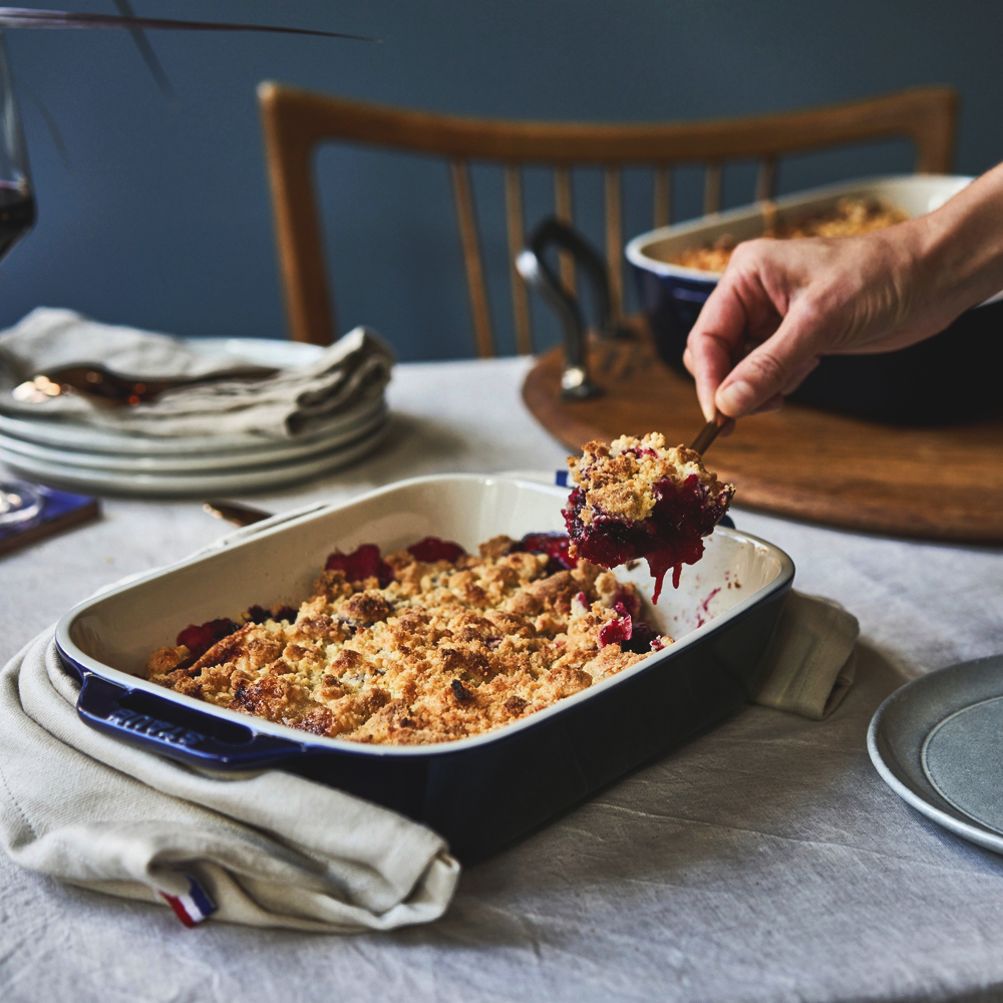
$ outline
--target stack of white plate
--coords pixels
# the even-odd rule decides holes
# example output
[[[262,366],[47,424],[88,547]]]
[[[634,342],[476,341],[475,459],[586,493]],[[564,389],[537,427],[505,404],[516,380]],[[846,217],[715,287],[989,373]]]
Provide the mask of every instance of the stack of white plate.
[[[38,481],[92,491],[134,495],[197,496],[268,488],[325,474],[366,456],[378,444],[387,426],[387,406],[382,394],[365,398],[304,433],[288,439],[266,439],[248,434],[231,434],[207,437],[162,438],[53,420],[0,415],[0,456],[6,464],[22,475]],[[313,345],[253,339],[203,339],[190,343],[209,353],[231,355],[234,360],[279,368],[303,366],[314,360],[321,349]]]

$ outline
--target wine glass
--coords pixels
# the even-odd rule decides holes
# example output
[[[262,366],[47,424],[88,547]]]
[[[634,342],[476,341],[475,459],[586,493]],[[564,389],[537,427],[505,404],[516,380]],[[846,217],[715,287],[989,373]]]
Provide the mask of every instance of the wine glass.
[[[2,34],[0,32],[0,258],[4,258],[14,245],[31,227],[35,220],[35,204],[28,167],[27,154]],[[43,499],[38,489],[24,482],[9,478],[0,473],[0,530],[35,518],[41,510]]]

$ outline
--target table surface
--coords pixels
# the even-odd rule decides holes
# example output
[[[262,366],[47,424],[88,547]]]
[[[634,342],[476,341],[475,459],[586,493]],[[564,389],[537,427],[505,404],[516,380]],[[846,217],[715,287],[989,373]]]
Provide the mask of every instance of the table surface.
[[[910,809],[880,781],[865,752],[866,725],[881,700],[906,679],[955,662],[1000,652],[1003,647],[1003,562],[999,549],[911,542],[843,532],[739,510],[736,524],[784,548],[797,564],[796,588],[837,599],[861,620],[858,681],[843,705],[821,724],[757,706],[622,782],[502,855],[466,871],[448,916],[434,925],[389,933],[341,937],[254,930],[214,922],[186,932],[168,910],[74,889],[20,869],[0,854],[0,999],[106,1000],[352,1000],[430,998],[449,1000],[815,1000],[998,999],[1003,997],[1003,859],[946,833]],[[518,393],[528,360],[502,360],[400,365],[389,390],[394,432],[374,458],[313,483],[253,497],[252,503],[278,510],[313,500],[346,498],[406,476],[430,473],[560,468],[566,452],[526,414]],[[74,603],[117,578],[179,559],[229,530],[190,501],[156,502],[108,499],[102,520],[0,560],[0,655],[4,660]]]

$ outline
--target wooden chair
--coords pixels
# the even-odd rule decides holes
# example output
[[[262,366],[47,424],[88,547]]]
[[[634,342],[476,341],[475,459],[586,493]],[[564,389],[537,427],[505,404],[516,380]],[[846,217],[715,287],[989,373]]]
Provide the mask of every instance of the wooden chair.
[[[704,211],[720,209],[723,165],[729,160],[758,160],[755,198],[772,198],[779,157],[847,144],[905,137],[915,145],[917,171],[945,173],[951,169],[957,101],[956,91],[947,87],[914,88],[871,99],[794,112],[699,122],[636,124],[606,124],[484,120],[413,111],[341,99],[265,82],[258,89],[289,329],[295,341],[329,344],[336,328],[329,292],[311,161],[318,143],[341,142],[437,156],[448,162],[465,265],[477,352],[484,357],[496,353],[469,171],[471,162],[492,162],[503,167],[516,348],[523,353],[533,349],[526,289],[513,264],[524,239],[522,168],[545,166],[553,168],[555,215],[572,223],[572,168],[600,167],[604,178],[605,242],[614,312],[621,314],[623,298],[621,171],[626,167],[644,166],[653,169],[653,226],[670,222],[671,169],[677,165],[705,164]],[[573,288],[572,262],[561,260],[562,280]]]

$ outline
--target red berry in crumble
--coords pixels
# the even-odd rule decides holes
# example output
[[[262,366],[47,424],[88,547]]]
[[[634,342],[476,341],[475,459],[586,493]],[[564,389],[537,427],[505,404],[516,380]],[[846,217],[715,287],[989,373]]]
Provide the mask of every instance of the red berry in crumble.
[[[236,621],[220,619],[184,628],[174,645],[152,651],[148,663],[149,679],[185,695],[320,735],[367,743],[416,744],[456,740],[503,726],[628,669],[674,642],[644,621],[642,598],[633,584],[618,581],[612,572],[569,555],[570,540],[563,534],[540,532],[514,539],[500,535],[482,543],[474,555],[449,540],[430,536],[384,556],[374,543],[330,554],[311,594],[296,608],[253,605]]]
[[[672,569],[674,586],[678,587],[682,564],[694,564],[703,556],[704,540],[725,513],[734,494],[734,485],[723,483],[704,467],[700,454],[684,446],[667,447],[663,435],[652,432],[640,438],[622,436],[609,443],[594,440],[585,445],[581,456],[568,459],[574,485],[563,513],[571,542],[571,554],[609,568],[633,559],[646,558],[655,583],[653,600],[657,602],[667,570]]]

